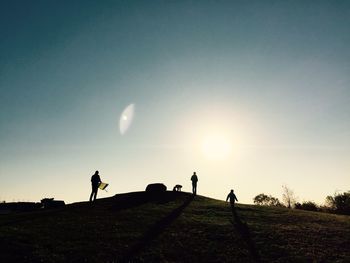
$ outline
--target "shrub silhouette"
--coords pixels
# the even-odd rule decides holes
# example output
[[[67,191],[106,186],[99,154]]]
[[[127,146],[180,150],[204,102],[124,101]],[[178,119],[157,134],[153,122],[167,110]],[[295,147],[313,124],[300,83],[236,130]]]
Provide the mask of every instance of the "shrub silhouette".
[[[282,205],[278,199],[270,195],[267,195],[263,193],[259,194],[260,195],[255,196],[253,200],[255,204],[259,205],[270,206],[282,206]]]
[[[299,203],[295,203],[295,208],[298,209],[312,211],[318,211],[318,207],[317,204],[311,201],[305,201],[307,202]]]

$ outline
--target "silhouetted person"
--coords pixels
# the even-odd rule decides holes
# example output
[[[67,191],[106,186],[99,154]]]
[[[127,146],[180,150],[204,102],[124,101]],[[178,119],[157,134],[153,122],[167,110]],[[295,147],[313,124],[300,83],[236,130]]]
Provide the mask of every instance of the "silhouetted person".
[[[192,191],[195,196],[197,191],[197,186],[198,178],[196,174],[196,172],[194,172],[191,178],[192,184]]]
[[[238,201],[238,200],[235,194],[234,195],[234,190],[231,190],[226,199],[226,203],[229,199],[230,201],[230,203],[233,208],[235,204],[235,201],[239,202]]]
[[[99,173],[97,170],[93,176],[92,174],[91,181],[92,187],[92,191],[90,197],[90,202],[95,201],[97,196],[98,188],[101,182],[100,175],[99,177]]]

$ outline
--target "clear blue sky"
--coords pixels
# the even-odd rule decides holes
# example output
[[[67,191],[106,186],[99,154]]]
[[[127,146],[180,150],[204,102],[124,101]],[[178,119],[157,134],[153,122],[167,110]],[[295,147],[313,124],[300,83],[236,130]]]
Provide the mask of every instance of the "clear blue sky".
[[[198,193],[224,200],[230,188],[234,188],[239,200],[244,203],[251,203],[254,196],[262,192],[281,198],[283,183],[293,189],[300,201],[311,200],[322,203],[325,197],[336,192],[350,189],[350,1],[5,1],[0,1],[0,200],[13,201],[24,200],[37,201],[44,197],[53,197],[71,202],[88,199],[90,191],[90,177],[96,169],[100,171],[102,180],[110,183],[109,193],[100,193],[100,198],[117,193],[142,190],[151,182],[164,182],[169,188],[178,183],[182,184],[185,191],[190,191],[190,175],[196,170],[199,177]],[[122,136],[119,131],[119,115],[132,102],[135,106],[134,119],[128,131]],[[214,137],[229,148],[223,158],[213,158],[205,145],[207,138]]]

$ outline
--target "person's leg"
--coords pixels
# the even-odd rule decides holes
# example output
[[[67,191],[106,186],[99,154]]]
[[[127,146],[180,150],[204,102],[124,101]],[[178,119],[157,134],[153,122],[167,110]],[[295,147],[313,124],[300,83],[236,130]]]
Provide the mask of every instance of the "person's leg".
[[[96,188],[94,194],[94,202],[96,200],[97,196],[98,188]]]
[[[89,200],[91,203],[93,198],[94,193],[94,189],[92,186],[92,189]]]

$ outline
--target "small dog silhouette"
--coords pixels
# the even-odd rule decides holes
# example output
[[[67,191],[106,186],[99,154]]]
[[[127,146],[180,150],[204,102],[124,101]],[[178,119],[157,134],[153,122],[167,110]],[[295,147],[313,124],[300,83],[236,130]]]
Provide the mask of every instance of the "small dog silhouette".
[[[177,185],[174,186],[173,191],[181,191],[182,185],[177,184]]]

